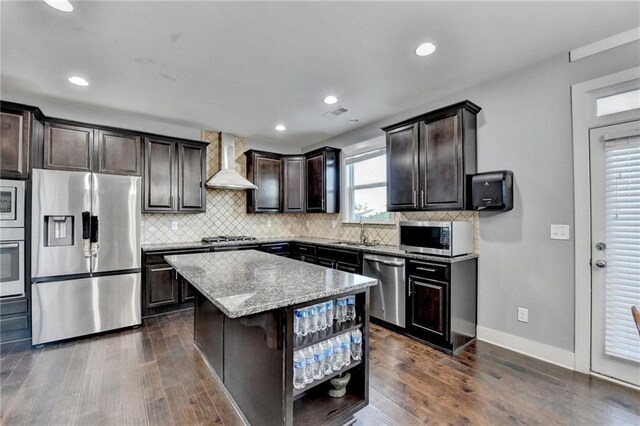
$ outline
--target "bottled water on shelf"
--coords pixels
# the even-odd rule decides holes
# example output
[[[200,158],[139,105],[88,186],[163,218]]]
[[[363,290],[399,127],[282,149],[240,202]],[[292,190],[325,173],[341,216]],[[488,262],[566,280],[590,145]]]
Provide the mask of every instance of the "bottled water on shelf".
[[[324,351],[324,357],[325,355],[323,366],[323,375],[330,375],[333,371],[333,346],[330,340],[326,340],[320,344]]]
[[[313,375],[313,379],[317,380],[321,379],[324,375],[324,359],[325,357],[324,350],[320,344],[317,344],[312,347],[313,349],[314,356]]]
[[[307,307],[309,314],[308,316],[309,320],[309,327],[308,331],[311,335],[311,333],[315,333],[317,330],[317,308],[316,304],[311,306]]]
[[[351,342],[350,333],[345,333],[341,335],[340,334],[339,339],[341,344],[342,354],[342,365],[345,366],[349,365],[351,361]]]
[[[344,298],[338,298],[336,301],[335,318],[338,323],[342,323],[346,321],[346,315],[347,299],[343,297]]]
[[[314,367],[314,353],[311,347],[306,347],[303,351],[305,362],[305,383],[309,384],[313,381]]]
[[[318,321],[318,329],[319,331],[323,331],[327,329],[326,307],[326,305],[324,302],[317,305],[318,315],[317,313]]]
[[[333,355],[332,366],[334,371],[337,371],[341,369],[343,365],[342,346],[340,341],[338,337],[334,337],[330,341],[333,347]]]
[[[328,329],[333,327],[334,313],[334,302],[335,301],[332,300],[325,302],[326,316],[326,321]]]
[[[351,333],[351,357],[355,360],[360,360],[362,355],[362,334],[358,328]]]
[[[294,312],[294,331],[296,335],[302,336],[306,336],[308,333],[308,311],[306,307],[304,308],[296,309]]]
[[[294,354],[293,384],[295,389],[300,389],[304,388],[306,384],[305,371],[305,360],[304,356],[301,351],[296,351]]]
[[[351,321],[356,319],[355,304],[355,297],[356,296],[352,295],[347,297],[346,317],[346,321]]]

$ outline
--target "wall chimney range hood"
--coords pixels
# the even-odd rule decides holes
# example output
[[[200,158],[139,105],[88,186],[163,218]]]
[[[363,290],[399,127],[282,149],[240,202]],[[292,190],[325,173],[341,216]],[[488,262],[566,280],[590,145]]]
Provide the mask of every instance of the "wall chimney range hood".
[[[211,188],[236,190],[259,189],[255,185],[240,175],[235,169],[235,150],[234,135],[225,133],[221,133],[220,144],[220,170],[215,174],[206,182],[206,187]]]

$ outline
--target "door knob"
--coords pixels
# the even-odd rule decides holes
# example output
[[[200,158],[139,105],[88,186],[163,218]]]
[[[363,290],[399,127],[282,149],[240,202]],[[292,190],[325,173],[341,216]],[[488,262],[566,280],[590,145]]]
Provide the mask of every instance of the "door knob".
[[[599,268],[605,268],[607,266],[607,262],[603,260],[597,260],[595,263],[595,265]]]
[[[596,249],[600,251],[606,250],[607,246],[606,243],[602,242],[600,242],[595,245]]]

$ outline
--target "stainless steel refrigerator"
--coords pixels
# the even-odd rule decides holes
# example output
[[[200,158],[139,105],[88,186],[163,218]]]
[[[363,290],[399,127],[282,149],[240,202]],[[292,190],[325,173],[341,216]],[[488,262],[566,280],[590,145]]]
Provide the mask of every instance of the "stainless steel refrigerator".
[[[141,320],[141,252],[140,248],[141,178],[137,177],[78,172],[34,169],[32,197],[32,343],[35,345],[140,324]]]

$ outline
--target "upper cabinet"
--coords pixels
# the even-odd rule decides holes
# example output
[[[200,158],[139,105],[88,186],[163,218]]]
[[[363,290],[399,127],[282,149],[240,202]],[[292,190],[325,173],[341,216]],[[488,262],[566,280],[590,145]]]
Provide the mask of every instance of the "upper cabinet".
[[[304,213],[305,209],[305,156],[284,156],[283,159],[283,212],[288,213]]]
[[[2,102],[0,109],[0,178],[23,179],[28,178],[30,166],[32,139],[38,138],[42,138],[42,125],[39,120],[43,117],[41,113],[36,107],[34,107],[6,102]]]
[[[481,108],[469,101],[465,101],[383,128],[387,135],[388,199],[388,211],[428,210],[463,210],[469,208],[467,178],[476,172],[476,117]]]
[[[306,164],[306,174],[307,178],[306,187],[306,213],[339,213],[340,209],[340,187],[339,166],[340,149],[325,147],[305,154]]]
[[[95,135],[97,151],[97,172],[102,173],[133,175],[141,175],[141,136],[114,131],[104,130],[97,130]]]
[[[206,159],[206,145],[194,142],[183,142],[163,138],[147,137],[145,141],[144,158],[144,179],[143,212],[172,212],[187,213],[204,212],[206,208],[206,191],[205,187]]]
[[[54,123],[46,122],[45,127],[44,150],[44,158],[43,167],[47,169],[56,169],[76,171],[92,171],[93,167],[93,156],[94,146],[93,142],[94,128],[58,123]]]
[[[259,189],[251,190],[247,190],[247,213],[277,213],[282,211],[283,165],[283,160],[281,155],[262,151],[250,150],[245,153],[247,160],[247,179],[256,185]]]

